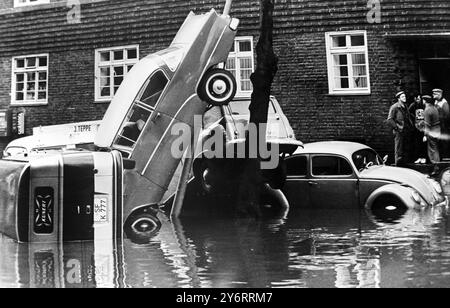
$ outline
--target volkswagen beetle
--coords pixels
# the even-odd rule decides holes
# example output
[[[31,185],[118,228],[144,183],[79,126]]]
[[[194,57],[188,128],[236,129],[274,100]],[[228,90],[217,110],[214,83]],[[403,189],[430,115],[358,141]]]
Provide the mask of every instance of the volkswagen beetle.
[[[287,179],[283,190],[292,207],[331,208],[353,208],[364,207],[372,212],[376,216],[398,217],[410,209],[420,210],[435,205],[446,205],[448,202],[438,182],[416,171],[404,168],[386,166],[378,154],[371,148],[363,144],[348,142],[320,142],[307,144],[285,160],[287,169]]]

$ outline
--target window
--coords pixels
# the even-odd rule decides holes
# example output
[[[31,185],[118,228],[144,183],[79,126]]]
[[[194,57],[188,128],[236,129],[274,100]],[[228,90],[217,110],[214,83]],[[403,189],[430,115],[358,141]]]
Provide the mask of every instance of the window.
[[[50,0],[14,0],[14,7],[20,7],[34,5],[41,4],[50,3]]]
[[[168,78],[160,71],[156,71],[147,81],[138,95],[130,111],[127,116],[121,129],[121,133],[117,137],[115,143],[116,148],[124,151],[126,157],[133,149],[149,119],[155,109],[156,104],[160,97],[168,82]]]
[[[111,101],[122,82],[125,76],[139,60],[139,48],[138,44],[133,46],[129,46],[103,49],[96,50],[95,95],[96,101]]]
[[[12,87],[12,104],[47,104],[48,92],[48,54],[44,54],[40,55],[33,55],[13,58],[12,62],[13,66]]]
[[[239,37],[236,38],[233,46],[228,58],[226,65],[226,69],[230,71],[235,76],[237,83],[237,96],[250,96],[252,91],[252,85],[250,77],[254,70],[253,37]]]
[[[294,157],[286,159],[287,176],[299,176],[306,177],[307,175],[307,157],[305,156],[294,156]]]
[[[350,165],[344,158],[333,156],[315,156],[312,160],[312,174],[315,176],[346,176],[354,174]]]
[[[370,94],[370,81],[368,60],[367,39],[366,31],[353,31],[351,32],[340,32],[326,33],[327,61],[328,65],[329,93],[336,95],[353,95]]]

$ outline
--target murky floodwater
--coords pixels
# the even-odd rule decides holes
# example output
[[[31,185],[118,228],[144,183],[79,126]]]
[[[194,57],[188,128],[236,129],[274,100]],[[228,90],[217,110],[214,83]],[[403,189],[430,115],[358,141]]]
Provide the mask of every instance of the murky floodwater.
[[[450,227],[448,215],[445,210],[438,208],[421,213],[409,212],[395,224],[384,224],[373,220],[365,212],[344,210],[334,211],[306,211],[290,212],[288,219],[263,221],[247,220],[184,220],[176,222],[163,221],[162,227],[149,244],[139,245],[127,240],[116,246],[110,242],[35,245],[27,244],[17,244],[5,237],[0,237],[0,287],[171,287],[309,287],[450,287]]]

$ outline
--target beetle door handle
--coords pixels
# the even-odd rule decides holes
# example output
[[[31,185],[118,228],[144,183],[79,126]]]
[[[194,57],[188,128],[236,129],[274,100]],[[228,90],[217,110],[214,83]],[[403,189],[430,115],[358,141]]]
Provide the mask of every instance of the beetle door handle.
[[[308,181],[308,184],[312,186],[316,186],[320,184],[319,183],[314,181]]]

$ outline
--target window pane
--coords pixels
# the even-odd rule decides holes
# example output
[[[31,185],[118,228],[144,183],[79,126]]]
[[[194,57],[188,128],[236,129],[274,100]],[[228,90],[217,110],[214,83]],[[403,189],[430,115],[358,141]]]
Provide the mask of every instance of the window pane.
[[[362,66],[358,65],[360,66],[353,66],[353,75],[356,76],[367,76],[366,65]]]
[[[46,92],[38,92],[38,99],[42,100],[46,99]]]
[[[240,41],[239,44],[239,51],[242,52],[246,52],[251,51],[251,41]]]
[[[134,106],[133,108],[127,117],[127,120],[124,125],[122,129],[121,133],[116,142],[116,144],[123,146],[129,147],[133,147],[135,143],[138,139],[145,125],[150,117],[151,112],[138,106]]]
[[[35,89],[35,84],[36,86],[35,82],[28,82],[27,85],[27,91],[34,91]]]
[[[345,89],[349,88],[349,79],[347,78],[335,78],[335,87],[339,89]]]
[[[16,67],[19,68],[24,68],[25,66],[25,59],[16,59]]]
[[[31,72],[27,73],[27,80],[30,81],[35,81],[36,79],[36,73],[34,72]]]
[[[367,77],[357,77],[355,78],[354,79],[354,84],[356,88],[367,88],[368,86]]]
[[[39,75],[39,80],[46,80],[47,78],[47,73],[45,72],[40,72],[38,73]]]
[[[241,69],[252,68],[251,58],[242,58],[241,57],[240,62]]]
[[[119,88],[118,86],[114,86],[114,95],[115,95]]]
[[[24,80],[24,74],[17,74],[16,77],[16,81],[19,82],[23,82]]]
[[[133,67],[133,65],[127,65],[127,74]]]
[[[342,54],[340,55],[333,55],[335,65],[347,65],[348,63],[347,58],[347,54]]]
[[[114,67],[114,75],[117,76],[123,76],[124,74],[124,67],[122,66],[118,66]]]
[[[100,73],[101,77],[110,76],[110,68],[108,67],[106,68],[100,68]]]
[[[140,101],[148,105],[153,107],[155,106],[157,101],[162,93],[168,81],[164,74],[163,73],[159,71],[153,75],[147,84],[145,89],[140,97]]]
[[[348,71],[349,71],[347,66],[339,66],[335,67],[335,77],[347,77],[349,76]]]
[[[47,90],[46,89],[46,82],[39,82],[38,86],[38,90],[43,91]]]
[[[226,68],[228,70],[235,70],[236,68],[236,63],[234,58],[229,58],[227,59]]]
[[[39,66],[42,67],[46,67],[47,65],[47,57],[40,57],[39,60]]]
[[[359,64],[364,64],[366,63],[365,54],[354,54],[350,55],[352,56],[352,61],[354,65]]]
[[[346,175],[350,175],[353,173],[351,167],[347,161],[339,157],[323,156],[313,157],[312,166],[313,170],[312,171],[313,175],[318,176],[327,176]]]
[[[124,51],[122,50],[117,50],[119,51],[115,51],[113,52],[114,56],[114,60],[123,60],[124,58]]]
[[[344,35],[342,36],[333,36],[332,39],[332,47],[346,47],[346,36]]]
[[[106,87],[102,87],[101,90],[101,96],[106,97],[107,97],[111,96],[110,87],[108,86]]]
[[[35,100],[35,92],[27,92],[26,99],[29,100]]]
[[[241,90],[244,91],[251,91],[252,89],[252,85],[250,81],[242,81],[241,84]]]
[[[291,159],[287,159],[286,161],[287,173],[288,176],[306,176],[307,174],[307,158],[303,156],[298,156]]]
[[[16,86],[16,90],[19,91],[23,91],[24,89],[24,84],[23,82],[21,83],[17,83]]]
[[[128,49],[127,52],[127,59],[137,59],[137,49]]]
[[[16,92],[16,100],[19,101],[25,100],[24,99],[24,93],[22,92]]]
[[[100,55],[100,61],[105,62],[111,61],[110,60],[110,52],[108,51],[106,52],[101,52]]]
[[[34,57],[29,57],[31,58],[26,58],[26,67],[35,67],[36,65],[36,58]]]
[[[114,80],[114,86],[116,87],[120,86],[121,82],[122,84],[123,78],[124,77],[115,77]]]
[[[351,36],[351,46],[364,46],[365,44],[364,35],[353,35],[355,36]]]
[[[231,48],[230,51],[231,52],[235,52],[235,45],[237,44],[233,43]]]

